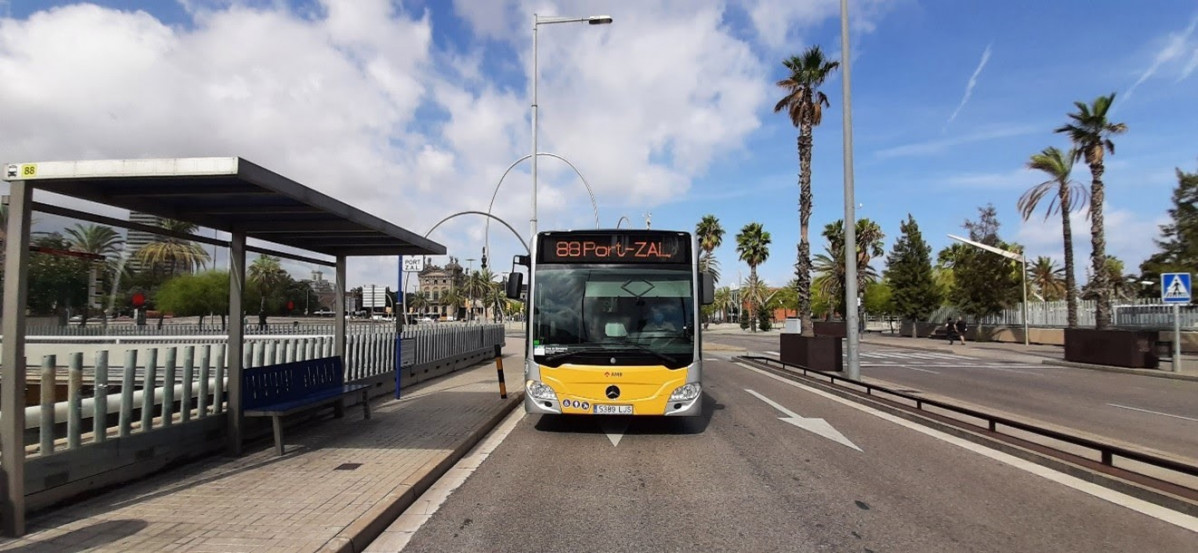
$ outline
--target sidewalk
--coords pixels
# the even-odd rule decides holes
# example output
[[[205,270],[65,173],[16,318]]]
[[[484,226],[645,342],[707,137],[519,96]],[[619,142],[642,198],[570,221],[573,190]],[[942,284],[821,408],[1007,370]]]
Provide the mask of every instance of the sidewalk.
[[[259,552],[360,551],[509,412],[522,398],[522,365],[518,363],[524,340],[510,338],[504,352],[508,399],[500,400],[495,364],[486,363],[404,390],[402,399],[378,398],[372,401],[372,419],[364,420],[359,409],[348,409],[342,420],[324,416],[316,424],[298,426],[286,432],[286,455],[275,456],[271,435],[246,444],[244,457],[215,456],[67,506],[32,515],[28,520],[26,537],[0,540],[0,551],[43,552],[80,551],[136,551]]]
[[[911,349],[949,352],[968,356],[1027,363],[1035,363],[1148,376],[1198,381],[1198,355],[1182,354],[1182,367],[1179,373],[1173,373],[1171,361],[1162,361],[1159,369],[1139,369],[1070,362],[1064,360],[1064,347],[1052,345],[999,342],[972,342],[948,344],[947,340],[939,339],[904,337],[896,334],[880,333],[864,333],[861,338],[862,343]]]

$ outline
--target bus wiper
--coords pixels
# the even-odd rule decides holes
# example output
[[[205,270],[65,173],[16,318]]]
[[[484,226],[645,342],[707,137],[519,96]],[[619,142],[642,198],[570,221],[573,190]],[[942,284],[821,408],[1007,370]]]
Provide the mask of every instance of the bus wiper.
[[[619,341],[620,345],[628,346],[640,352],[647,353],[664,361],[671,367],[681,367],[682,365],[677,358],[657,351],[631,341],[627,339]]]

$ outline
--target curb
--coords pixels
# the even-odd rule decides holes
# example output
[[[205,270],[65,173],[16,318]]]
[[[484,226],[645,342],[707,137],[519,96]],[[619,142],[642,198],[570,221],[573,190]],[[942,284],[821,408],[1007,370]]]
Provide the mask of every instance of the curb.
[[[452,451],[440,459],[430,461],[406,479],[391,493],[331,539],[319,550],[340,553],[355,553],[363,551],[391,524],[428,489],[460,460],[513,410],[522,403],[524,390],[518,390],[503,401],[483,424],[472,431],[454,447]]]
[[[1058,360],[1044,359],[1042,363],[1048,365],[1052,365],[1066,367],[1092,370],[1115,373],[1139,375],[1149,377],[1191,381],[1198,382],[1198,376],[1194,375],[1188,375],[1170,372],[1159,369],[1135,369],[1092,364]]]

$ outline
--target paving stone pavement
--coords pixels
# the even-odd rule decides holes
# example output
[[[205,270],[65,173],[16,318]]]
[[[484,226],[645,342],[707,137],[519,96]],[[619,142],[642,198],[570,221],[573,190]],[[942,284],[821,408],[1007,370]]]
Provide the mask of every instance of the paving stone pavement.
[[[344,418],[321,417],[313,423],[305,422],[285,432],[286,455],[275,456],[271,435],[246,444],[243,457],[213,456],[68,505],[30,515],[25,537],[0,540],[0,551],[29,552],[95,551],[132,552],[259,552],[360,551],[522,399],[522,367],[518,364],[524,341],[509,339],[505,349],[507,400],[501,399],[494,362],[481,364],[405,390],[400,400],[385,397],[372,400],[372,419],[366,420],[359,409],[347,409]]]

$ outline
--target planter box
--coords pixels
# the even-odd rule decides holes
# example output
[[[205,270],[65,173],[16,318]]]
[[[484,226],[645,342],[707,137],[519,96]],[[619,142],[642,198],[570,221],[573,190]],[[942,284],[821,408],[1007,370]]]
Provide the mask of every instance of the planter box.
[[[842,339],[838,337],[826,336],[805,337],[799,334],[782,333],[780,337],[780,360],[785,363],[815,370],[830,372],[839,372],[843,370]]]
[[[813,331],[816,336],[822,336],[842,338],[846,337],[844,321],[813,321]]]
[[[1158,368],[1158,358],[1156,352],[1157,331],[1070,329],[1065,329],[1065,361],[1135,368]]]

